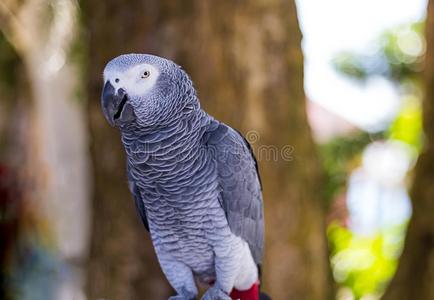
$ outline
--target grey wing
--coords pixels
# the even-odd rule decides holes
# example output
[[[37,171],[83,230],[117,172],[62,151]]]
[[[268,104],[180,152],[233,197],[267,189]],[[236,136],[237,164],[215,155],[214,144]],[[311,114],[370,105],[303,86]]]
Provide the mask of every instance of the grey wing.
[[[140,191],[134,181],[134,180],[131,175],[129,168],[127,166],[128,184],[129,189],[133,196],[135,203],[136,209],[141,219],[144,226],[149,233],[149,227],[147,219],[145,207],[142,200],[142,195],[141,197]]]
[[[218,178],[221,189],[220,200],[226,215],[229,226],[232,232],[236,235],[244,239],[248,244],[256,264],[260,264],[263,256],[264,234],[264,223],[263,210],[262,189],[256,160],[248,142],[243,138],[241,134],[224,124],[213,121],[204,137],[207,147],[217,162]]]

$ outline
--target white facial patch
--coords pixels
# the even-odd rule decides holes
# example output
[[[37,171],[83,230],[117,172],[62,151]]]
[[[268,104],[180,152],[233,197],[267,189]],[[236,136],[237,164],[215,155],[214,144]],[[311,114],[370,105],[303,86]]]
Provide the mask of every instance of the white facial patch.
[[[129,69],[123,72],[119,72],[114,70],[109,70],[104,72],[104,81],[109,80],[111,84],[115,87],[116,91],[122,87],[130,96],[140,96],[145,94],[154,87],[160,73],[157,68],[149,64],[139,64],[141,65],[136,65]]]

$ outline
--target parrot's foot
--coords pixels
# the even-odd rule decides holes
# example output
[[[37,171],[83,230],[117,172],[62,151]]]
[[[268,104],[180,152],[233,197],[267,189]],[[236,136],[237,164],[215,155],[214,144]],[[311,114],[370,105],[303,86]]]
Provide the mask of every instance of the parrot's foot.
[[[217,286],[215,285],[207,290],[205,294],[203,296],[201,300],[231,300],[231,297],[222,290]]]
[[[182,292],[177,295],[169,297],[169,299],[167,300],[194,300],[196,299],[196,295],[194,293],[190,292],[185,289],[182,289]]]

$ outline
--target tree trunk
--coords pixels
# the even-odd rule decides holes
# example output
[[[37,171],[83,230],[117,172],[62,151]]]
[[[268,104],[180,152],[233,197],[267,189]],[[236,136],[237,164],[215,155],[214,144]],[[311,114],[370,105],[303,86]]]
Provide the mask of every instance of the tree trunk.
[[[139,26],[145,26],[141,22],[145,21],[146,13],[137,11],[138,1],[125,2],[114,0],[98,1],[83,1],[84,24],[88,31],[88,55],[87,74],[89,103],[88,112],[91,135],[91,152],[94,172],[93,223],[88,273],[88,299],[108,299],[112,300],[123,299],[167,299],[171,292],[170,288],[161,271],[148,235],[135,210],[134,202],[127,186],[125,153],[120,141],[119,131],[110,127],[104,118],[101,110],[100,99],[102,84],[102,71],[107,61],[121,53],[137,50],[132,47],[133,41],[144,40]]]
[[[101,1],[87,1],[87,20],[90,30],[90,112],[94,141],[93,150],[95,161],[96,182],[93,269],[90,280],[95,283],[96,278],[109,282],[90,293],[95,296],[116,286],[120,289],[125,282],[115,281],[115,268],[125,268],[124,262],[151,250],[143,229],[137,229],[137,221],[132,219],[132,201],[126,190],[125,166],[118,133],[104,122],[99,105],[101,86],[101,73],[106,62],[118,54],[131,52],[150,53],[170,58],[183,66],[193,79],[204,109],[221,121],[241,130],[252,143],[259,162],[263,180],[266,217],[266,253],[264,261],[263,287],[276,299],[326,299],[329,294],[329,270],[322,198],[321,172],[307,122],[303,86],[303,60],[300,43],[301,37],[294,1],[283,0],[261,1],[220,1],[200,0],[178,1],[131,1],[126,5],[118,0]],[[148,263],[143,262],[134,268],[150,268]],[[95,277],[96,268],[101,277]],[[120,245],[113,245],[118,239]]]
[[[423,104],[423,127],[425,135],[425,149],[419,158],[415,168],[415,175],[411,195],[413,207],[413,214],[407,231],[407,235],[403,252],[401,256],[397,272],[383,298],[384,300],[434,299],[434,183],[434,64],[434,1],[430,0],[428,4],[427,18],[425,27],[427,47],[426,51],[424,76],[425,92]]]
[[[46,239],[52,239],[58,258],[67,264],[68,277],[60,278],[56,285],[55,299],[68,299],[72,297],[79,297],[84,294],[84,263],[88,255],[90,218],[89,180],[88,175],[87,131],[84,120],[85,115],[83,107],[76,97],[77,92],[81,90],[77,61],[70,58],[71,49],[77,37],[75,29],[77,22],[76,15],[78,7],[74,1],[64,0],[49,1],[45,0],[1,0],[0,5],[0,29],[17,53],[24,66],[24,72],[19,79],[24,86],[29,87],[24,110],[30,115],[25,117],[23,129],[17,128],[17,137],[25,141],[25,160],[21,161],[20,170],[30,182],[26,197],[32,200],[32,208],[38,219],[47,224],[43,231],[39,228],[32,228]],[[35,290],[43,289],[38,286]]]

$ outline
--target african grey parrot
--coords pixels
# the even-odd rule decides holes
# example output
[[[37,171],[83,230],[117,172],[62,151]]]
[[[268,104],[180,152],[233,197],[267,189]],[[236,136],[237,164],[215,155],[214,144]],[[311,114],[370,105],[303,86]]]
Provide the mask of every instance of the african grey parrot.
[[[216,120],[201,109],[199,101],[191,80],[184,70],[172,61],[157,56],[142,54],[129,54],[116,57],[107,64],[104,70],[104,86],[101,99],[103,112],[110,125],[120,128],[121,137],[127,156],[127,169],[129,188],[134,197],[136,206],[142,220],[151,237],[162,270],[177,294],[169,299],[195,299],[198,292],[195,279],[210,286],[202,299],[258,299],[258,273],[263,253],[264,231],[263,205],[257,164],[248,142],[234,129]]]

